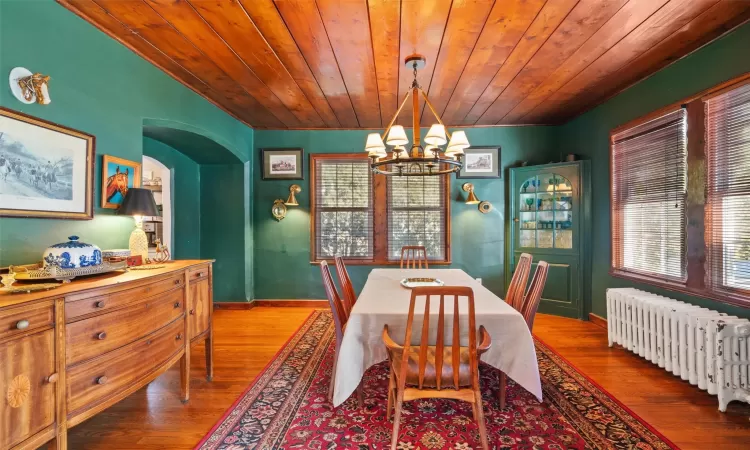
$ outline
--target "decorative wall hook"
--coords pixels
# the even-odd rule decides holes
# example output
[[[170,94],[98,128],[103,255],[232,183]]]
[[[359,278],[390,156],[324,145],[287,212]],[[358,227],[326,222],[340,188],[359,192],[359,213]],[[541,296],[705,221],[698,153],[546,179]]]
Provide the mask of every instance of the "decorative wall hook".
[[[9,83],[11,91],[18,100],[26,104],[30,104],[36,102],[43,105],[51,104],[51,101],[48,89],[49,76],[38,73],[33,73],[25,68],[17,67],[11,70],[9,77]]]

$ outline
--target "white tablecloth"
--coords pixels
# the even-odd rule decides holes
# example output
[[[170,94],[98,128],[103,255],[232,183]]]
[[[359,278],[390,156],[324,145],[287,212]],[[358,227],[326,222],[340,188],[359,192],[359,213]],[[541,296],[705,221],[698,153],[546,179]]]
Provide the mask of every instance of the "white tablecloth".
[[[468,286],[474,289],[477,328],[483,324],[492,338],[492,348],[481,357],[483,361],[501,370],[541,401],[542,393],[537,360],[533,340],[523,316],[463,271],[458,269],[373,269],[352,311],[345,330],[336,367],[336,377],[333,400],[335,406],[342,404],[355,390],[367,368],[387,359],[386,349],[382,339],[383,326],[388,323],[391,337],[397,342],[402,342],[404,338],[411,291],[400,285],[400,280],[409,277],[434,277],[440,279],[448,286]],[[452,326],[452,298],[451,304],[446,307],[446,327]],[[421,330],[421,319],[416,319],[423,307],[418,303],[414,329]],[[440,301],[432,300],[430,311],[436,316]],[[466,323],[466,308],[464,300],[461,311],[462,323]],[[414,331],[415,343],[419,342],[420,332]],[[437,319],[431,319],[431,329],[436,326]]]

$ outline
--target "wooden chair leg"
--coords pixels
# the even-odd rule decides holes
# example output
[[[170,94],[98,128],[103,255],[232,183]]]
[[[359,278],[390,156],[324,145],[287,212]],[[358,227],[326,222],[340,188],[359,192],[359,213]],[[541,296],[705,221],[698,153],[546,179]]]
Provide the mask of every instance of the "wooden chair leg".
[[[483,408],[480,390],[476,389],[474,393],[475,393],[475,403],[474,403],[476,411],[476,421],[479,429],[482,448],[485,450],[489,450],[485,419],[483,411]]]
[[[391,367],[389,379],[388,394],[387,406],[386,417],[387,420],[390,420],[393,403],[395,395],[394,391],[395,385],[395,381],[393,369]]]
[[[499,399],[500,407],[501,410],[505,409],[506,403],[506,395],[507,375],[501,371],[500,374]]]
[[[363,388],[361,383],[357,388],[356,392],[358,404],[358,407],[361,408],[363,407],[364,403]]]
[[[397,450],[398,441],[400,424],[402,410],[403,398],[403,392],[399,390],[396,397],[395,408],[394,422],[392,431],[391,450]]]
[[[478,421],[477,409],[477,405],[474,401],[474,403],[472,403],[472,411],[473,419],[476,421]]]

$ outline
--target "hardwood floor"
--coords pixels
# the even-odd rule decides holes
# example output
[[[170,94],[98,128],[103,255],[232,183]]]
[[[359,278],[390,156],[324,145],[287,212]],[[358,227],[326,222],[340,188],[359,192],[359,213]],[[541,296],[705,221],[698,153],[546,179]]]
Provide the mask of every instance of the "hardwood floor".
[[[307,307],[260,307],[249,310],[215,310],[215,374],[213,383],[208,383],[203,376],[205,362],[202,345],[194,346],[192,358],[191,400],[186,406],[179,402],[179,373],[176,367],[123,401],[69,431],[69,449],[190,449],[201,439],[265,366],[314,308]],[[683,449],[747,449],[750,441],[750,406],[733,402],[726,414],[718,412],[716,397],[705,393],[626,351],[607,348],[606,331],[590,323],[539,314],[535,323],[535,334],[659,431]]]

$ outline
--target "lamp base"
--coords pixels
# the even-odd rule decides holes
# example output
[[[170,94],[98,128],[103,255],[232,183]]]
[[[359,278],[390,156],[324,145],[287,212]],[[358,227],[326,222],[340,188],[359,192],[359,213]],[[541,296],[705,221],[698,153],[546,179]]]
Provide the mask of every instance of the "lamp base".
[[[131,255],[132,256],[140,255],[143,261],[146,262],[148,259],[148,239],[146,234],[140,227],[136,227],[131,234],[129,240],[129,247]]]

